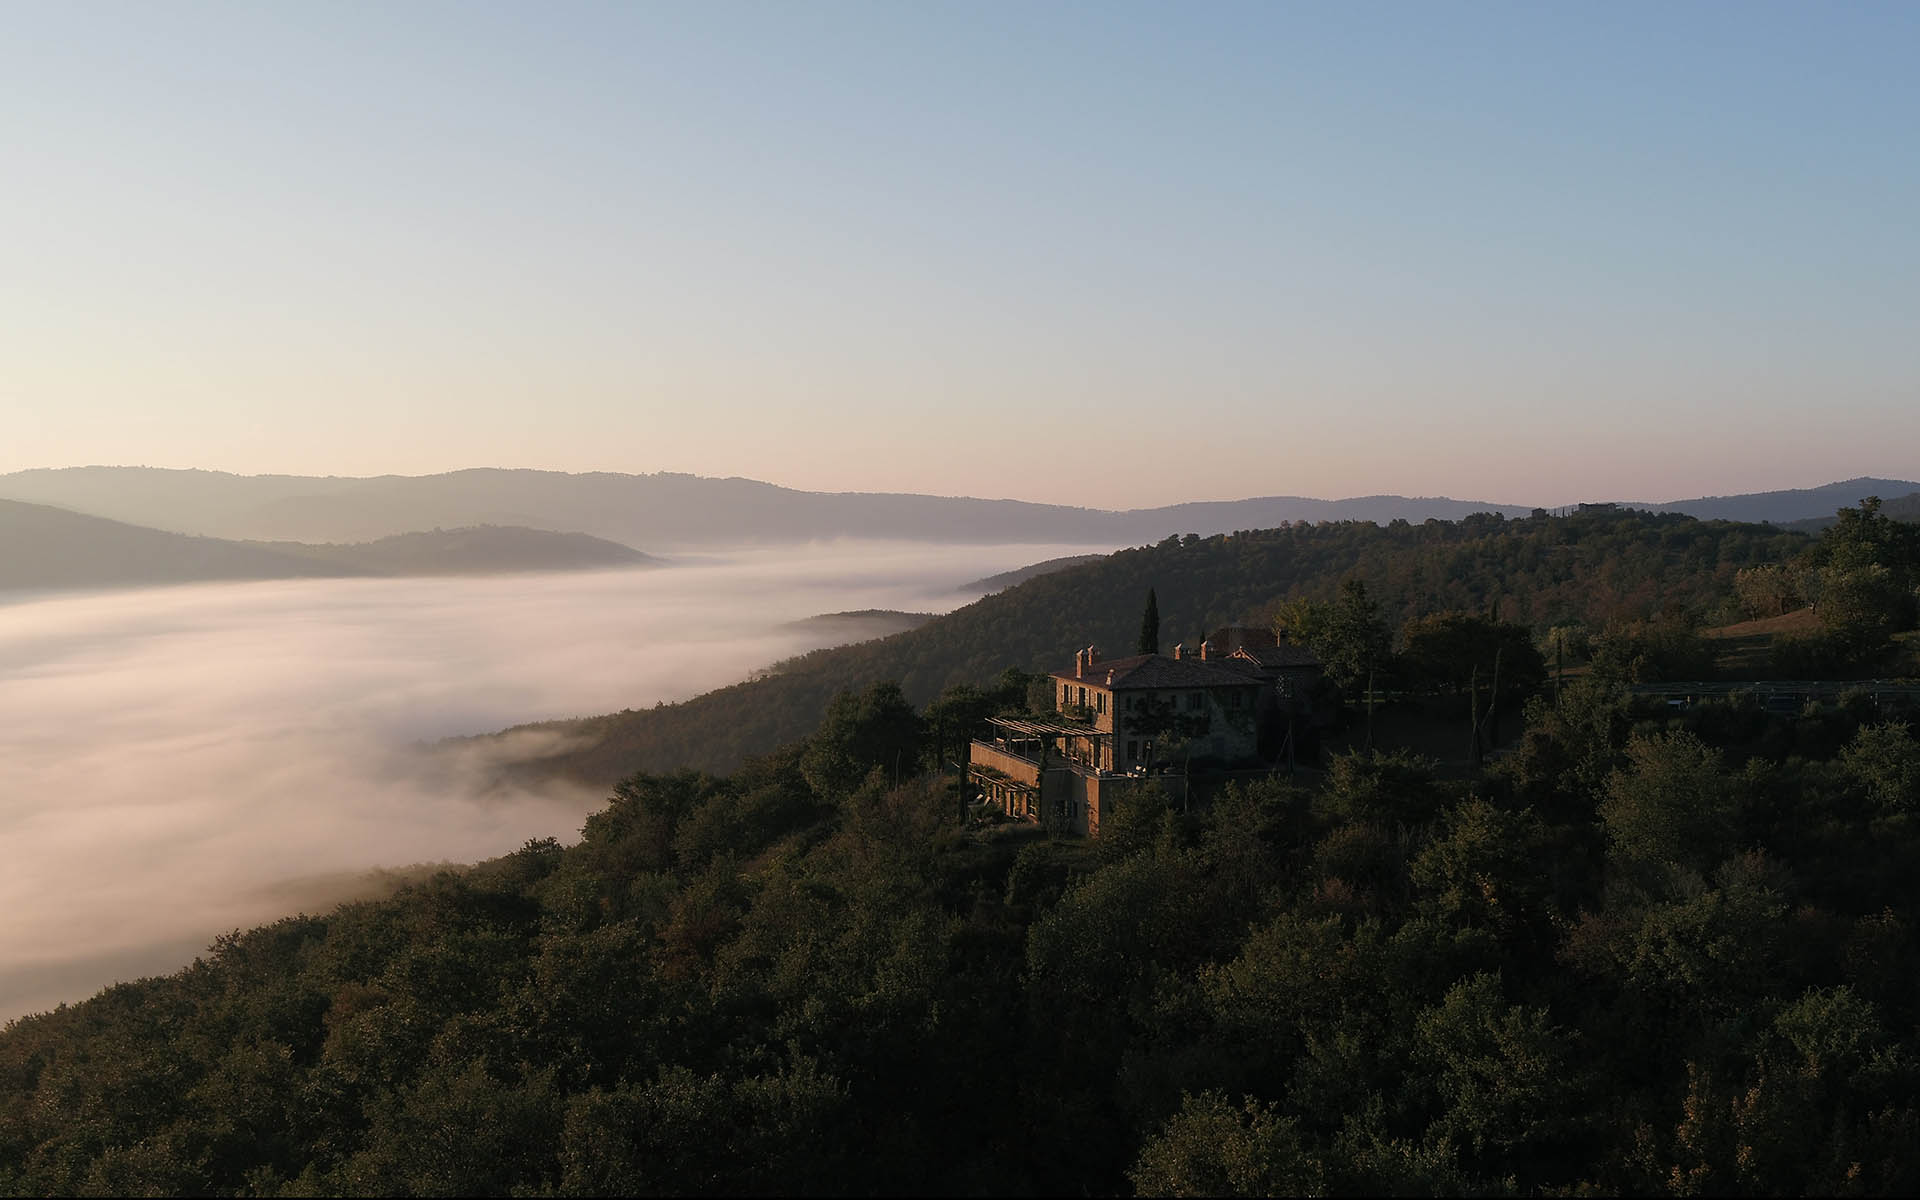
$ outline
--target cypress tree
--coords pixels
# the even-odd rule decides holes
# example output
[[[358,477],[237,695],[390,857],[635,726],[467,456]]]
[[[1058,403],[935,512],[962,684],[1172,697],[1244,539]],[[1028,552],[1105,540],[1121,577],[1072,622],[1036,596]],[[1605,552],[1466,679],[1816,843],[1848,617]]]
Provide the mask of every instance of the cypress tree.
[[[1138,654],[1157,654],[1159,650],[1159,636],[1160,618],[1154,589],[1150,587],[1142,620],[1137,649]]]

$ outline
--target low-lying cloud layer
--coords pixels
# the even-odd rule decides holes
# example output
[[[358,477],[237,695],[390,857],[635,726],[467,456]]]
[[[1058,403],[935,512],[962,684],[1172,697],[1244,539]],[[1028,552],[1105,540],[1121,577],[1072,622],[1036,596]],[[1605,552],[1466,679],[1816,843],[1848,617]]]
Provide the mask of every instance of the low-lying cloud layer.
[[[533,837],[571,838],[604,796],[574,790],[482,794],[476,779],[422,775],[412,742],[546,718],[589,714],[690,697],[817,645],[818,634],[784,624],[815,613],[867,608],[942,610],[972,598],[950,590],[963,581],[1075,549],[1066,546],[940,547],[833,544],[704,560],[667,570],[428,580],[337,580],[208,585],[0,602],[0,831],[7,869],[0,873],[0,1020],[83,998],[114,980],[177,969],[217,934],[381,888],[380,869],[494,857]]]

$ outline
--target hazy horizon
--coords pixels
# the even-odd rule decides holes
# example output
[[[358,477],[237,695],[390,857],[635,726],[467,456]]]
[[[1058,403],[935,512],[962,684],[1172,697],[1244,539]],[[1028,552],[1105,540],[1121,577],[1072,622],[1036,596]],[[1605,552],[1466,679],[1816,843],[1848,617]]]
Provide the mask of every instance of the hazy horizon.
[[[68,464],[28,466],[0,472],[0,476],[38,471],[145,470],[228,475],[243,478],[309,478],[319,480],[361,481],[379,479],[415,479],[477,471],[524,472],[570,475],[680,476],[721,481],[740,480],[793,490],[848,495],[921,495],[935,498],[1051,504],[1060,503],[1024,495],[911,490],[882,492],[852,488],[805,488],[779,479],[730,474],[709,474],[665,468],[644,471],[603,468],[580,470],[526,465],[469,464],[436,471],[351,474],[341,471],[286,472],[237,470],[202,466],[162,466],[146,463],[73,462]],[[1239,494],[1197,492],[1158,504],[1109,509],[1093,504],[1064,505],[1118,512],[1192,504],[1227,503],[1268,498],[1293,497],[1336,501],[1394,495],[1415,499],[1447,499],[1465,502],[1484,502],[1505,507],[1565,508],[1578,503],[1611,502],[1650,504],[1784,491],[1809,491],[1851,480],[1920,475],[1920,464],[1884,473],[1858,471],[1842,476],[1756,481],[1725,491],[1697,490],[1658,495],[1631,495],[1600,492],[1547,503],[1534,497],[1468,493],[1418,493],[1404,490],[1346,491],[1317,494],[1279,491]]]

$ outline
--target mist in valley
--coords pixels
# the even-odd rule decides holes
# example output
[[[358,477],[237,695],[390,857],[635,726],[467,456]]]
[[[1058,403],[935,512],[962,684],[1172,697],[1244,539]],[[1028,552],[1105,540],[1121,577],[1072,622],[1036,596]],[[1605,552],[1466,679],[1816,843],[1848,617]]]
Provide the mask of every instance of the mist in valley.
[[[982,576],[1088,547],[823,543],[799,547],[711,554],[664,569],[447,579],[341,579],[212,584],[113,592],[0,596],[0,815],[9,870],[0,875],[0,1020],[78,1000],[117,980],[178,969],[218,934],[389,889],[414,865],[493,858],[539,836],[570,840],[604,795],[582,789],[502,790],[481,754],[520,753],[526,747],[489,743],[458,758],[418,753],[420,742],[548,718],[586,715],[685,699],[845,636],[845,624],[801,621],[814,614],[867,609],[945,611],[977,597],[955,589]]]

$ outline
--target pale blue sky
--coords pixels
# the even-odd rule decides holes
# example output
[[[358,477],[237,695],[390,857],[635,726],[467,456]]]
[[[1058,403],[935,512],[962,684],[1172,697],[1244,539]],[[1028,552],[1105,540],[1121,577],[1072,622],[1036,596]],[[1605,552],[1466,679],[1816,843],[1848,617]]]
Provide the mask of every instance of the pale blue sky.
[[[739,474],[805,487],[1008,496],[1115,507],[1262,494],[1425,493],[1532,503],[1800,487],[1858,474],[1920,475],[1920,5],[1625,4],[342,4],[5,4],[0,27],[0,469],[104,462],[311,473],[420,473],[473,465]]]

